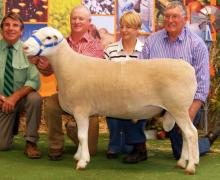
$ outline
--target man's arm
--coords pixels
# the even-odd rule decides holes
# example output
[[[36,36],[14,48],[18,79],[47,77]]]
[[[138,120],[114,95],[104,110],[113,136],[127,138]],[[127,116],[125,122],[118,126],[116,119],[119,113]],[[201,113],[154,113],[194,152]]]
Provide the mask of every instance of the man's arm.
[[[203,102],[205,102],[208,95],[210,82],[209,62],[209,55],[208,50],[204,42],[199,42],[201,43],[196,44],[192,51],[193,52],[192,57],[193,55],[193,60],[192,64],[195,70],[197,82],[197,90],[195,95],[195,99],[198,99],[202,101]]]
[[[150,48],[149,44],[150,46],[149,42],[149,38],[148,40],[149,36],[145,41],[144,46],[141,53],[140,54],[138,58],[141,59],[149,59],[150,57]]]
[[[26,86],[24,86],[22,87],[13,93],[11,96],[7,97],[1,96],[2,105],[1,106],[3,112],[8,113],[13,111],[17,102],[22,98],[31,92],[35,90],[34,89],[30,87]]]
[[[189,112],[190,119],[193,121],[197,113],[201,107],[203,103],[201,100],[199,100],[195,99],[190,107]]]
[[[20,71],[20,75],[21,75],[26,78],[22,80],[26,81],[24,83],[24,84],[16,86],[14,87],[16,87],[13,93],[13,94],[8,97],[1,96],[2,101],[3,99],[2,107],[1,107],[3,112],[8,113],[13,111],[18,101],[22,99],[24,97],[31,92],[36,90],[37,91],[40,87],[40,78],[39,73],[37,69],[34,64],[29,64],[28,68],[24,71],[22,70]],[[19,73],[17,74],[19,77]],[[14,80],[16,81],[16,77]]]

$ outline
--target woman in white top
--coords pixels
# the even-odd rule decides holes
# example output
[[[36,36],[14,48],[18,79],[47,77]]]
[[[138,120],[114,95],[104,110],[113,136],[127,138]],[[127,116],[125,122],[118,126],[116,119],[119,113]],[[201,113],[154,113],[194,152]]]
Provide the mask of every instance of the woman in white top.
[[[107,154],[107,158],[112,159],[117,158],[118,153],[128,153],[123,160],[124,163],[136,163],[147,159],[147,152],[145,143],[146,139],[144,132],[145,124],[146,126],[146,121],[142,120],[135,124],[130,120],[122,120],[110,117],[107,117],[107,122],[109,130],[110,135],[110,139]],[[141,42],[138,38],[139,31],[142,23],[139,14],[133,11],[128,11],[123,14],[120,19],[120,34],[121,38],[118,42],[111,44],[104,50],[105,58],[110,60],[117,61],[125,61],[135,59],[137,59],[142,50],[143,46]]]

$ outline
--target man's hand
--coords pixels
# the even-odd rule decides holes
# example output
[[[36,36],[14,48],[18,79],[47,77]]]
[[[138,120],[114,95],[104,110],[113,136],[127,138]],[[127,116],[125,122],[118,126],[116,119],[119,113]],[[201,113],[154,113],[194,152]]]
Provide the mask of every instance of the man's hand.
[[[49,69],[47,68],[50,67],[50,65],[48,59],[46,57],[40,56],[40,58],[37,65],[38,69],[45,70]]]
[[[40,60],[40,57],[38,56],[28,56],[28,59],[30,63],[37,65],[39,60]]]
[[[1,108],[5,100],[5,97],[2,95],[0,95],[0,108]]]
[[[2,112],[7,113],[13,112],[17,101],[15,97],[12,95],[13,96],[5,97],[4,98],[4,102],[3,100],[1,106]]]
[[[53,71],[51,66],[47,58],[43,56],[28,56],[29,62],[36,65],[37,68],[43,75],[48,76],[54,73],[53,72]]]
[[[6,113],[10,113],[10,112],[14,111],[16,105],[18,101],[22,99],[22,98],[26,96],[31,92],[35,90],[31,87],[27,86],[24,86],[14,92],[11,96],[8,97],[0,96],[2,102],[3,102],[1,106],[2,112]]]

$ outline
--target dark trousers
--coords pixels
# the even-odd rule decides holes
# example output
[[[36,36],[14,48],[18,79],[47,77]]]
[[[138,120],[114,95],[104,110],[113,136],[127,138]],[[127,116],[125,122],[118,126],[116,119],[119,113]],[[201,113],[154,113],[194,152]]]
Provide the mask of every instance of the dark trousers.
[[[136,123],[134,123],[130,120],[124,120],[113,118],[107,117],[107,124],[109,129],[109,133],[110,135],[108,149],[111,151],[116,153],[121,152],[128,153],[132,151],[133,147],[132,145],[134,144],[143,143],[146,141],[146,136],[145,138],[144,130],[146,123],[146,121],[145,120],[141,120]]]
[[[20,121],[19,122],[20,118],[20,112],[16,112],[14,124],[13,129],[13,135],[17,135],[18,134]]]

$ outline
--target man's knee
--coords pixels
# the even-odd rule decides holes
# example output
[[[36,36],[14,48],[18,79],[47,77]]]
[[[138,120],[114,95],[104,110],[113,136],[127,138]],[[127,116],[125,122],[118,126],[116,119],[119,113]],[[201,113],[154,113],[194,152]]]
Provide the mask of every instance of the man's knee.
[[[60,106],[58,101],[58,97],[57,94],[51,96],[46,98],[44,102],[44,117],[47,123],[49,130],[51,126],[53,128],[63,127],[62,126],[62,113],[63,111]]]
[[[28,94],[27,97],[27,102],[28,104],[32,104],[32,105],[40,107],[42,104],[42,98],[38,92],[32,92]]]
[[[54,117],[61,116],[63,111],[62,110],[59,104],[58,97],[56,94],[54,95],[53,95],[49,97],[46,98],[44,102],[44,110],[46,118],[48,117],[46,116],[51,116],[49,117],[53,116]]]
[[[50,96],[45,99],[44,106],[45,113],[50,113],[48,114],[53,113],[57,113],[55,112],[61,113],[62,111],[58,101],[58,97],[55,93],[55,95]]]

